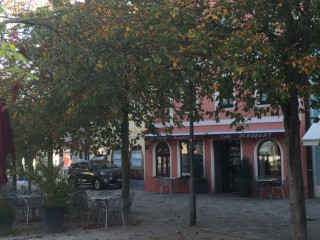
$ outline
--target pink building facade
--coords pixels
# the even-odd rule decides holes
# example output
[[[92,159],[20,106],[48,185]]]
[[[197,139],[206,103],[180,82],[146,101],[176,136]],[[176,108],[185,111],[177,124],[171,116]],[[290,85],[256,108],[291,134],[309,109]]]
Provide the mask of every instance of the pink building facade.
[[[208,193],[238,192],[240,187],[236,185],[235,176],[235,162],[247,156],[253,167],[253,176],[261,178],[276,178],[280,180],[284,179],[287,175],[287,161],[283,120],[283,116],[265,116],[260,119],[252,117],[244,126],[245,130],[241,132],[237,132],[234,128],[230,128],[231,120],[221,115],[219,124],[205,115],[203,122],[194,123],[195,149],[195,159],[203,165],[203,175],[208,181]],[[161,191],[155,180],[155,176],[163,176],[175,179],[174,183],[176,192],[188,192],[188,184],[179,186],[179,182],[181,177],[189,175],[189,159],[188,155],[189,129],[189,124],[186,120],[182,129],[175,128],[172,135],[168,136],[164,135],[159,137],[148,135],[145,144],[145,191]],[[307,165],[305,148],[301,142],[302,158],[302,162],[305,187],[305,195],[308,196],[307,175]],[[306,131],[305,126],[305,117],[302,113],[300,116],[301,128],[300,136],[302,137]],[[210,102],[206,102],[202,104],[204,109],[213,109],[215,103]],[[169,186],[163,190],[169,192]]]

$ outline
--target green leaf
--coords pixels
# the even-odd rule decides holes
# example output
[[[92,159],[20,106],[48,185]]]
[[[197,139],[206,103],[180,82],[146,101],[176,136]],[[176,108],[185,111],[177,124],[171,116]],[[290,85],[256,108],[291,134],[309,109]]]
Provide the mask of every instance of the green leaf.
[[[0,51],[0,58],[2,58],[4,56],[5,52],[4,48],[3,50],[2,48]]]
[[[15,52],[14,51],[13,56],[16,61],[19,61],[26,62],[26,59],[19,53]]]
[[[16,50],[15,45],[11,43],[9,43],[8,46],[12,52],[15,52]]]
[[[159,64],[160,64],[162,60],[158,55],[154,58],[154,62],[158,63]]]
[[[20,72],[23,71],[19,68],[15,67],[10,67],[12,68],[6,68],[6,71],[14,73]]]

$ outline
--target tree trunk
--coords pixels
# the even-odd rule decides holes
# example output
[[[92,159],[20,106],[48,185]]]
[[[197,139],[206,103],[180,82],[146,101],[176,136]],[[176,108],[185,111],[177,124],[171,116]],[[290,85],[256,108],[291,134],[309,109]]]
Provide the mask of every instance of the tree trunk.
[[[122,115],[121,130],[121,146],[122,166],[122,197],[124,201],[125,207],[127,207],[129,200],[130,183],[129,178],[130,171],[129,150],[129,124],[128,109],[128,105],[123,104],[125,105],[121,108]]]
[[[297,90],[293,89],[289,98],[284,105],[281,106],[283,111],[284,117],[285,137],[287,154],[288,164],[288,169],[290,188],[290,206],[291,228],[291,240],[307,240],[307,231],[306,212],[305,203],[304,188],[302,168],[301,155],[300,132],[299,107],[298,103]]]

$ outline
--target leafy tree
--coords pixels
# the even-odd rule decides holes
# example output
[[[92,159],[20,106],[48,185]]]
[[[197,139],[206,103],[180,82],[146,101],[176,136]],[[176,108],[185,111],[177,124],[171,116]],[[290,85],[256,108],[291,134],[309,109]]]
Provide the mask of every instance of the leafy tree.
[[[43,134],[42,143],[48,143],[49,148],[61,148],[61,139],[68,134],[74,140],[78,138],[78,142],[72,141],[70,146],[76,150],[90,147],[91,151],[101,146],[115,148],[120,145],[122,149],[123,175],[123,196],[128,200],[129,188],[129,121],[134,121],[136,125],[141,126],[143,122],[148,126],[152,126],[156,117],[164,123],[171,118],[167,110],[172,104],[174,99],[181,95],[181,72],[178,68],[176,60],[172,59],[169,52],[161,52],[165,49],[157,46],[162,41],[167,42],[171,40],[165,36],[168,32],[165,24],[166,18],[175,19],[175,7],[171,2],[166,9],[166,3],[156,4],[150,2],[106,1],[91,1],[90,4],[80,3],[72,5],[65,3],[55,3],[52,11],[47,8],[39,8],[36,12],[25,15],[18,15],[18,19],[5,21],[6,23],[19,22],[24,30],[24,37],[21,41],[27,50],[28,59],[30,63],[30,67],[40,79],[29,83],[21,90],[21,101],[32,101],[30,108],[21,108],[25,115],[30,114],[30,120],[44,127],[40,129]],[[155,32],[161,33],[161,38],[157,39]]]
[[[301,158],[300,127],[299,113],[303,112],[307,108],[306,104],[310,101],[313,108],[319,106],[319,70],[320,24],[319,20],[320,6],[318,1],[255,1],[251,0],[241,1],[228,1],[221,0],[203,8],[202,28],[199,29],[210,37],[203,44],[210,47],[210,56],[207,65],[212,73],[212,91],[221,89],[229,83],[233,84],[235,95],[235,107],[233,111],[224,111],[222,105],[218,106],[217,110],[212,114],[218,119],[221,112],[234,119],[234,124],[244,123],[252,117],[260,117],[267,114],[276,115],[283,114],[284,118],[285,137],[287,149],[288,169],[290,184],[291,239],[307,239],[306,216]],[[270,106],[260,107],[256,104],[260,97],[264,98]],[[314,100],[309,99],[311,95],[315,96]]]

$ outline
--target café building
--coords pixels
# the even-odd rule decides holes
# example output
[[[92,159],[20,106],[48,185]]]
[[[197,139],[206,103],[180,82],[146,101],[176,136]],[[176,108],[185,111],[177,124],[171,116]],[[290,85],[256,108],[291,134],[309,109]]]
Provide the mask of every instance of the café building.
[[[203,175],[208,181],[208,187],[207,191],[210,193],[225,193],[238,192],[239,188],[235,178],[235,163],[245,157],[252,163],[254,177],[266,179],[277,179],[282,180],[288,175],[287,170],[287,161],[283,120],[283,116],[265,116],[260,119],[256,118],[251,118],[244,127],[245,131],[237,132],[234,128],[230,128],[231,119],[221,117],[218,123],[205,116],[204,120],[194,124],[194,151],[195,161],[199,161],[203,167]],[[188,192],[189,188],[188,183],[182,186],[179,183],[181,177],[190,175],[189,151],[189,123],[186,121],[183,128],[174,128],[172,135],[165,135],[157,136],[150,134],[147,135],[145,145],[145,191],[160,191],[160,188],[156,181],[156,177],[170,177],[174,183],[175,192]],[[302,161],[305,193],[308,197],[306,151],[301,143]],[[301,124],[301,130],[300,135],[303,136],[306,131],[305,126],[305,117],[302,113],[300,116]],[[168,187],[163,190],[169,192],[170,188]]]

